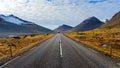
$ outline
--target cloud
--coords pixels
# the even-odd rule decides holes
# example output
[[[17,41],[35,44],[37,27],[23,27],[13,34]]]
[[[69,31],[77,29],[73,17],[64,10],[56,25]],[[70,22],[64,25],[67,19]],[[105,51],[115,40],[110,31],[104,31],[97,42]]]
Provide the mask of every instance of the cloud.
[[[57,26],[62,24],[66,24],[74,26],[78,24],[88,17],[95,16],[101,20],[110,19],[113,15],[119,11],[120,11],[120,1],[116,0],[0,0],[0,13],[6,15],[13,14],[19,17],[36,23],[43,26],[53,29]]]

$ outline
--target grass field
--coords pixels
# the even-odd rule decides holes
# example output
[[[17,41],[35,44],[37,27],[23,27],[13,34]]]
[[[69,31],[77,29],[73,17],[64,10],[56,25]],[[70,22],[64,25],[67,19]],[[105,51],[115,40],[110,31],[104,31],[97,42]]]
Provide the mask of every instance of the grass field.
[[[88,46],[92,47],[92,48],[101,52],[102,52],[107,55],[111,55],[111,52],[109,51],[112,51],[112,57],[119,58],[120,58],[120,28],[106,29],[108,28],[104,29],[97,29],[89,31],[81,32],[73,32],[65,33],[65,35],[77,41],[87,45]],[[108,46],[103,46],[105,45],[110,45]]]
[[[0,38],[0,58],[1,62],[4,60],[11,58],[10,51],[10,44],[11,46],[12,52],[13,54],[12,55],[14,56],[23,52],[29,49],[37,44],[42,42],[55,35],[53,34],[47,34],[49,35],[43,34],[40,34],[36,35],[29,35],[16,37],[10,38]]]

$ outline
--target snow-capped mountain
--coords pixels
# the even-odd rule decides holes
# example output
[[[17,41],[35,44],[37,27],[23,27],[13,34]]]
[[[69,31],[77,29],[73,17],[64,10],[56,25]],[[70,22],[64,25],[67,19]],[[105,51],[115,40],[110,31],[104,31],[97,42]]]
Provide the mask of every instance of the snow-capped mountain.
[[[13,15],[6,16],[4,15],[0,15],[1,18],[8,22],[10,22],[18,25],[27,24],[34,24],[31,22],[25,21]]]
[[[36,24],[25,20],[19,18],[13,15],[6,16],[4,15],[0,15],[0,33],[4,32],[8,33],[7,32],[13,33],[11,32],[24,33],[49,33],[53,31],[49,29]]]

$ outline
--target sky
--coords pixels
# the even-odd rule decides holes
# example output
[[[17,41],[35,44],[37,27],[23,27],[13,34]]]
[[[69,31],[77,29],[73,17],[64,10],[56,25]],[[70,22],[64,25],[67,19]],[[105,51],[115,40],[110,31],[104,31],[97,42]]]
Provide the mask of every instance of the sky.
[[[14,15],[25,20],[27,20],[35,23],[48,28],[50,29],[54,29],[59,26],[63,24],[66,24],[71,26],[75,26],[79,24],[84,20],[90,17],[94,16],[101,20],[101,21],[105,21],[107,19],[111,19],[113,15],[120,11],[120,0],[0,0],[0,14],[9,15],[13,14]]]

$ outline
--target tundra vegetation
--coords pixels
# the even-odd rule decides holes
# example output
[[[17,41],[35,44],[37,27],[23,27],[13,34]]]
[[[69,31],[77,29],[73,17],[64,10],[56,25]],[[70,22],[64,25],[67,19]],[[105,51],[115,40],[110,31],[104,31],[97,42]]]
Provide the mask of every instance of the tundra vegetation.
[[[28,35],[16,37],[8,38],[0,38],[0,62],[2,62],[6,60],[11,58],[11,51],[12,53],[12,57],[13,57],[19,54],[24,52],[25,51],[26,51],[34,46],[35,46],[40,43],[44,41],[53,36],[55,35],[53,34],[38,34],[34,35]]]
[[[72,38],[72,39],[82,43],[90,47],[103,53],[107,55],[110,55],[112,56],[113,57],[118,58],[119,60],[120,56],[120,28],[114,28],[110,29],[108,28],[105,28],[101,29],[96,29],[88,31],[80,32],[68,32],[64,34],[70,38]],[[112,51],[112,55],[111,54],[111,50]]]

